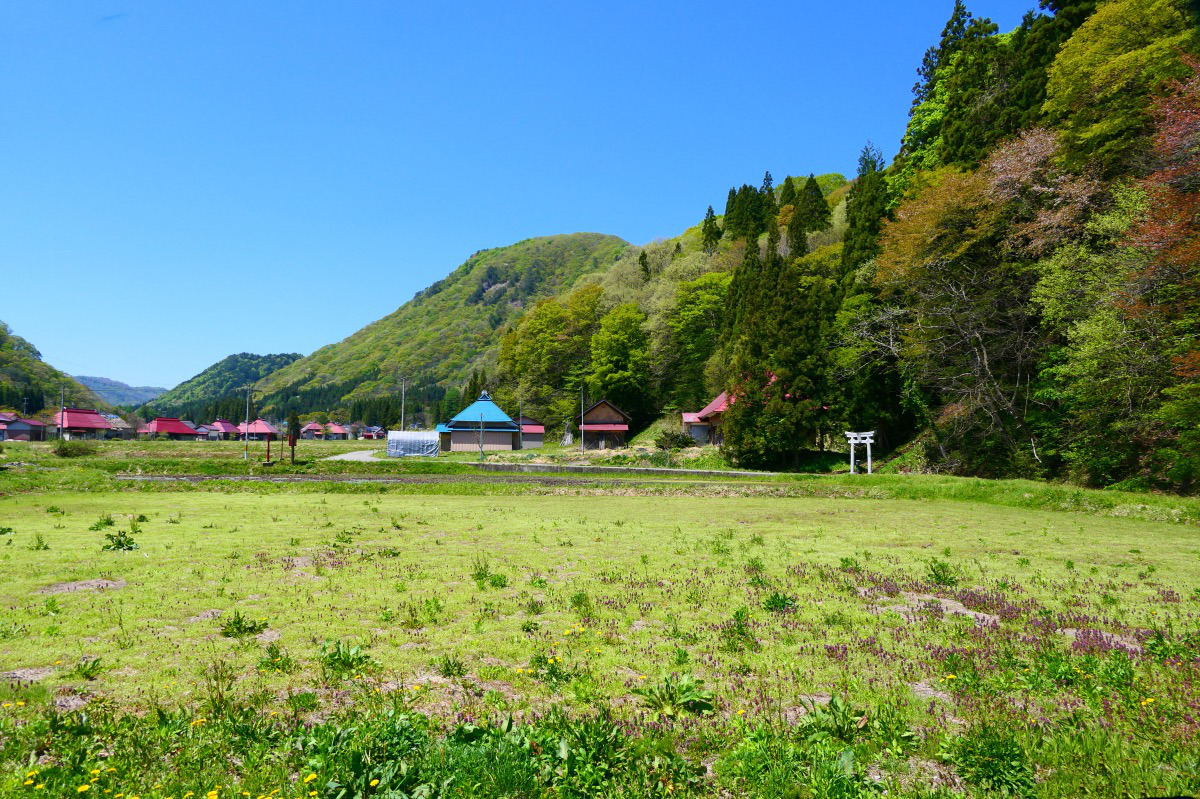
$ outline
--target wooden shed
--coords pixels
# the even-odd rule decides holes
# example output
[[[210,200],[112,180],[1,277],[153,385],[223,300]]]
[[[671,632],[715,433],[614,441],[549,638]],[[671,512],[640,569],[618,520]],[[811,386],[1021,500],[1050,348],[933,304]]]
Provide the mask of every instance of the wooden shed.
[[[625,446],[631,417],[607,400],[602,399],[584,411],[580,428],[584,449],[604,449]]]
[[[519,443],[521,448],[541,448],[544,444],[545,427],[542,423],[527,416],[521,416],[520,420],[521,434]]]

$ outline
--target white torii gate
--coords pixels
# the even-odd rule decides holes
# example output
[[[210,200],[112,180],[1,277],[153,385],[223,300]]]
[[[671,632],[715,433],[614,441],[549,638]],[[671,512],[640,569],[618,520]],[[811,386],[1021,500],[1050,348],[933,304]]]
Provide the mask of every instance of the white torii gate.
[[[862,432],[850,432],[848,431],[844,433],[848,440],[850,448],[850,474],[856,474],[856,467],[855,448],[856,444],[865,444],[867,451],[867,473],[872,474],[872,459],[871,446],[873,442],[874,431]]]

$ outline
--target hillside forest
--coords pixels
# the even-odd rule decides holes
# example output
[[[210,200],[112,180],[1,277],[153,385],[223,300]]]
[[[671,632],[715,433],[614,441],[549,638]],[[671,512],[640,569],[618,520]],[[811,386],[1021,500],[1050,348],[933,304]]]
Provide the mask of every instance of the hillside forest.
[[[890,164],[874,145],[864,146],[851,184],[832,176],[771,180],[730,189],[722,216],[709,207],[702,224],[677,238],[627,250],[610,269],[561,296],[540,301],[503,333],[494,369],[484,380],[509,402],[520,398],[528,412],[559,424],[577,408],[579,392],[611,399],[643,424],[659,414],[698,409],[722,389],[735,398],[725,423],[725,454],[740,466],[786,468],[806,449],[821,449],[847,430],[876,430],[885,447],[907,446],[925,469],[963,474],[1044,476],[1102,486],[1195,488],[1200,464],[1200,30],[1195,9],[1182,0],[1047,0],[1007,34],[959,2],[920,66],[906,134]]]

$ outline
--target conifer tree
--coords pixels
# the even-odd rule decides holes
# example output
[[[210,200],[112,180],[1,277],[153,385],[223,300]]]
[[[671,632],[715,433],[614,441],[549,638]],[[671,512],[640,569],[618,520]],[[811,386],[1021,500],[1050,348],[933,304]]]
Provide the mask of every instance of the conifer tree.
[[[718,243],[722,235],[722,231],[716,220],[716,216],[711,205],[709,205],[701,228],[702,243],[706,252],[711,255],[716,251]]]
[[[817,232],[828,229],[831,224],[831,210],[815,177],[811,173],[798,195],[796,205],[796,210],[802,213],[808,232]]]
[[[807,241],[808,227],[802,209],[797,205],[794,209],[786,229],[786,235],[788,250],[791,257],[796,258],[803,255],[807,252]]]
[[[847,199],[847,230],[843,245],[842,260],[843,274],[848,274],[876,256],[879,250],[879,236],[883,221],[887,215],[890,197],[888,188],[883,172],[883,158],[878,149],[868,143],[860,154],[856,181],[849,191]]]
[[[794,185],[790,176],[785,178],[782,186],[780,198],[780,208],[790,205],[795,205],[796,201],[796,194]]]
[[[766,170],[757,198],[757,225],[754,231],[755,236],[768,229],[775,219],[777,213],[777,209],[772,177],[770,172]]]
[[[648,281],[651,276],[651,269],[646,251],[643,249],[639,255],[638,260],[639,266],[641,270],[644,281]]]

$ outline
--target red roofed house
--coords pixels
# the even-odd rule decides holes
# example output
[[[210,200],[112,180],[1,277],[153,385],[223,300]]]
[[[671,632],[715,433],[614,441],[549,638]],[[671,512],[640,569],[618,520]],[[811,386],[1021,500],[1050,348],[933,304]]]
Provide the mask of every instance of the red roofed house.
[[[264,420],[260,418],[250,423],[249,428],[249,440],[267,440],[267,436],[278,438],[278,430],[273,426]],[[238,431],[241,435],[246,432],[246,424],[238,424]]]
[[[337,423],[331,422],[327,427],[325,434],[325,440],[347,440],[349,436],[349,432],[347,428]]]
[[[325,431],[323,426],[314,421],[303,426],[299,432],[299,437],[303,439],[320,439],[324,437]]]
[[[207,425],[211,435],[215,432],[216,436],[218,440],[226,440],[238,438],[240,431],[238,426],[227,420],[219,418]]]
[[[96,439],[105,438],[113,428],[112,424],[96,411],[92,409],[67,408],[54,415],[54,423],[60,431],[63,438],[67,440],[78,439]]]
[[[174,440],[195,440],[199,434],[196,430],[183,423],[180,419],[173,417],[158,417],[137,430],[139,434],[157,437],[161,436]]]
[[[600,400],[582,413],[583,421],[580,427],[584,448],[599,449],[625,446],[625,438],[632,418],[607,400]]]
[[[543,446],[544,440],[545,427],[538,421],[526,416],[521,416],[519,422],[521,429],[520,443],[523,448],[539,448]]]
[[[698,413],[682,413],[682,430],[700,444],[709,444],[720,445],[723,440],[723,434],[720,427],[723,415],[727,410],[729,405],[727,392],[723,392]]]
[[[30,419],[22,419],[13,414],[0,414],[0,441],[40,441],[45,439],[45,425],[38,421]]]

